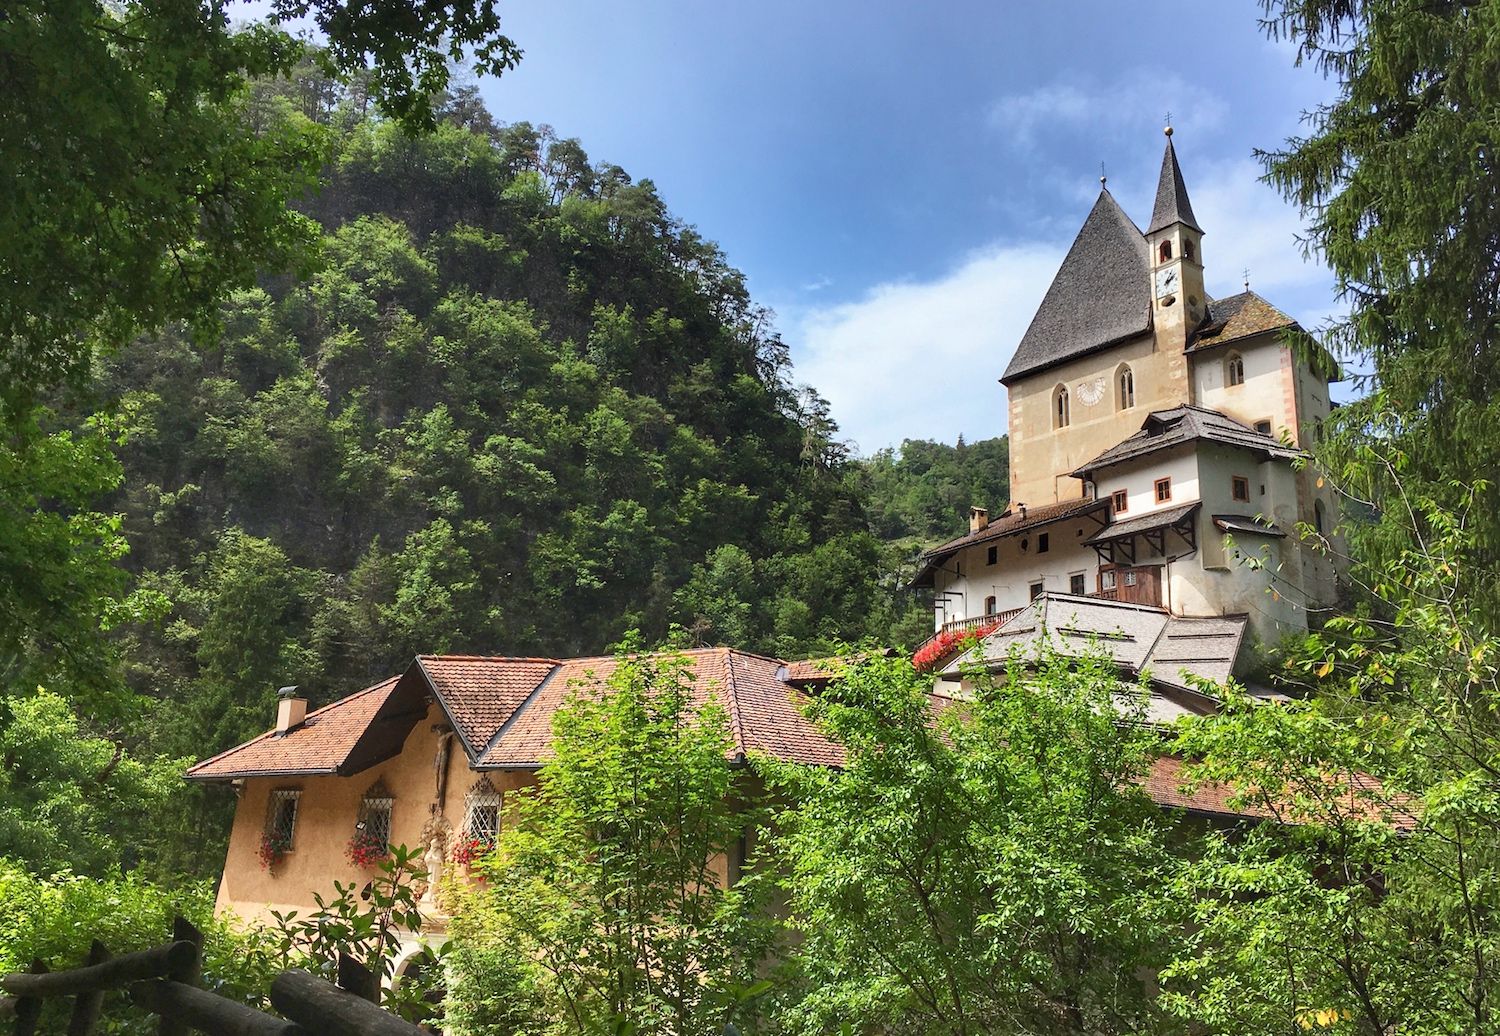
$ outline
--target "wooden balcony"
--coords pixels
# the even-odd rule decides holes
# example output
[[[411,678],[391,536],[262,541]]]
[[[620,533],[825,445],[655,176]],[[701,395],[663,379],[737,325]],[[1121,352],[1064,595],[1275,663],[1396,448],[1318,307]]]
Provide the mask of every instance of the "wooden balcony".
[[[1116,586],[1083,595],[1090,598],[1162,608],[1159,569],[1151,568],[1133,569],[1116,569]],[[920,650],[939,636],[953,632],[1002,625],[1021,612],[1024,608],[1014,608],[971,618],[950,620],[942,624],[941,628],[919,646]]]
[[[1022,608],[1016,608],[972,618],[951,620],[944,623],[939,631],[933,635],[956,631],[973,629],[991,625],[1000,625],[1008,621],[1020,612]]]

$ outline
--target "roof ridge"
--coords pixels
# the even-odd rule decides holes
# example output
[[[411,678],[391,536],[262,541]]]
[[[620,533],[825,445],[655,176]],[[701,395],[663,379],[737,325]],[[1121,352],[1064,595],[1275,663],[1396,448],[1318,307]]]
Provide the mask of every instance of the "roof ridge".
[[[560,664],[560,659],[539,656],[479,655],[467,654],[419,654],[415,657],[420,660],[443,661],[519,662],[546,664]]]
[[[734,650],[725,648],[724,659],[728,686],[727,691],[731,737],[734,739],[741,759],[747,758],[748,748],[743,719],[740,709],[738,687],[734,670]]]
[[[564,663],[557,663],[531,690],[523,700],[501,724],[476,759],[476,763],[482,761],[498,744],[505,734],[564,667]]]

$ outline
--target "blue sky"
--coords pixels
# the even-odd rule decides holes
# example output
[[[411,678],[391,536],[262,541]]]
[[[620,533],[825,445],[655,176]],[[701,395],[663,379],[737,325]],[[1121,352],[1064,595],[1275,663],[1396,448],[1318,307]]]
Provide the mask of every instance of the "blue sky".
[[[1179,155],[1199,220],[1211,294],[1238,292],[1247,266],[1252,287],[1311,327],[1332,310],[1331,280],[1319,264],[1304,264],[1295,238],[1301,218],[1258,180],[1251,149],[1276,147],[1331,89],[1311,68],[1294,68],[1292,50],[1263,36],[1256,0],[1207,3],[1135,2],[974,3],[935,5],[767,0],[754,4],[553,2],[524,0],[503,4],[504,28],[526,51],[519,69],[480,87],[497,118],[550,123],[561,135],[578,137],[592,156],[654,180],[673,212],[716,241],[746,274],[755,299],[774,308],[802,380],[828,397],[845,434],[865,453],[907,438],[982,438],[1004,432],[1004,391],[996,381],[1097,192],[1100,161],[1106,164],[1110,190],[1140,225],[1146,223],[1161,153],[1163,114],[1172,111]]]
[[[1258,1],[977,3],[943,5],[765,0],[754,4],[505,0],[504,29],[526,52],[517,71],[479,85],[497,118],[550,123],[561,136],[578,136],[593,159],[616,162],[637,178],[652,178],[674,213],[717,242],[747,276],[754,298],[776,310],[798,377],[828,397],[845,434],[865,453],[907,438],[983,438],[1004,432],[1004,392],[996,381],[1099,188],[1100,162],[1107,166],[1110,190],[1139,224],[1146,224],[1161,154],[1163,114],[1172,111],[1178,153],[1200,223],[1210,294],[1233,294],[1249,266],[1251,286],[1311,327],[1333,308],[1330,278],[1318,264],[1303,264],[1296,241],[1299,215],[1259,182],[1252,149],[1274,147],[1299,128],[1299,115],[1331,90],[1313,70],[1294,68],[1291,47],[1265,39]]]

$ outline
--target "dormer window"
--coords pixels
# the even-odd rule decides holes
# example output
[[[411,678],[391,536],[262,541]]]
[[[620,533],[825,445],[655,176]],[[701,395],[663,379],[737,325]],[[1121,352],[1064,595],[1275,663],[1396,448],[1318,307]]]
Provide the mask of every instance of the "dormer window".
[[[1171,260],[1173,256],[1172,241],[1169,239],[1161,242],[1159,249],[1159,261],[1164,262]]]
[[[1070,405],[1069,394],[1066,386],[1060,385],[1054,390],[1054,428],[1058,429],[1066,427],[1070,424]]]
[[[1236,353],[1231,353],[1225,360],[1226,373],[1225,380],[1227,385],[1231,387],[1243,385],[1246,379],[1243,357]]]

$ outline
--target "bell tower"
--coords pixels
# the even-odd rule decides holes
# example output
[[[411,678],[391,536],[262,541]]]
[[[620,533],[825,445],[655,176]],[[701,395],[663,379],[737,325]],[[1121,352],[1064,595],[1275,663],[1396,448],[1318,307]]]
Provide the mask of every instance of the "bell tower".
[[[1165,129],[1166,143],[1152,217],[1146,236],[1150,252],[1152,312],[1159,348],[1185,349],[1189,334],[1202,323],[1207,311],[1207,300],[1204,284],[1201,243],[1203,233],[1194,216],[1172,141],[1173,129],[1169,124]]]

